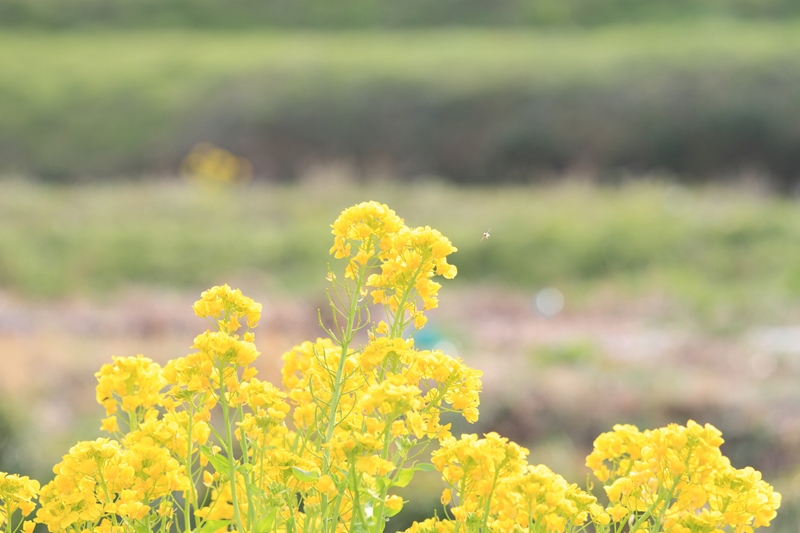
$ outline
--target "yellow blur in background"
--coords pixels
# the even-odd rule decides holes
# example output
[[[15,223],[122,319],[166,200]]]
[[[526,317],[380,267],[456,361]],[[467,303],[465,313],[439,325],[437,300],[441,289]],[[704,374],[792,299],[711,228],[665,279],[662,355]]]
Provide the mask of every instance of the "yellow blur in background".
[[[224,149],[217,147],[210,143],[205,142],[196,144],[181,163],[180,170],[181,175],[192,184],[207,187],[216,187],[246,183],[252,178],[253,170],[252,164],[245,158],[239,157]]]

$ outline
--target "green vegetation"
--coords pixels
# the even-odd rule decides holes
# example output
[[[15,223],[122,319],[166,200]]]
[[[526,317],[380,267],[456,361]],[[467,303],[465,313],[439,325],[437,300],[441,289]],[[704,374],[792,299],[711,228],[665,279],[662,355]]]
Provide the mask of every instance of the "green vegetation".
[[[329,28],[406,27],[457,25],[496,26],[593,25],[624,21],[656,20],[704,17],[774,18],[798,15],[798,3],[789,0],[642,0],[497,0],[490,2],[478,0],[406,0],[402,2],[387,0],[340,0],[334,3],[323,0],[238,0],[234,2],[210,0],[6,0],[0,6],[0,25],[55,28],[94,27],[193,27],[216,28],[302,27]]]
[[[712,327],[733,328],[756,315],[779,323],[790,318],[800,294],[800,207],[794,202],[715,188],[695,191],[647,182],[614,188],[568,184],[550,187],[458,188],[435,183],[400,186],[380,185],[361,188],[331,182],[291,187],[254,185],[223,191],[203,191],[178,182],[126,183],[78,186],[37,185],[16,181],[0,182],[0,282],[3,288],[32,296],[46,297],[82,293],[104,293],[131,283],[199,289],[214,284],[253,277],[276,288],[309,293],[324,284],[326,258],[331,239],[326,221],[333,220],[343,207],[369,198],[390,203],[409,225],[429,224],[450,237],[459,250],[452,260],[460,268],[455,283],[506,285],[534,290],[546,286],[559,286],[572,306],[611,288],[619,296],[662,296],[681,317],[699,317]],[[479,239],[490,228],[491,239]]]
[[[253,161],[256,175],[285,180],[304,174],[310,161],[345,161],[366,177],[378,168],[406,178],[431,173],[459,182],[531,181],[578,166],[607,179],[622,168],[636,173],[663,168],[690,179],[706,179],[750,169],[779,178],[779,186],[788,189],[800,173],[800,124],[794,119],[800,111],[800,24],[796,22],[692,22],[688,23],[553,30],[407,30],[394,32],[272,33],[171,30],[165,31],[50,33],[12,31],[0,34],[0,171],[64,181],[173,172],[195,142],[211,141]]]
[[[587,367],[591,365],[598,359],[601,354],[601,348],[591,341],[586,339],[560,343],[555,343],[536,346],[532,349],[529,355],[531,362],[535,365],[543,367],[558,365],[563,365]]]

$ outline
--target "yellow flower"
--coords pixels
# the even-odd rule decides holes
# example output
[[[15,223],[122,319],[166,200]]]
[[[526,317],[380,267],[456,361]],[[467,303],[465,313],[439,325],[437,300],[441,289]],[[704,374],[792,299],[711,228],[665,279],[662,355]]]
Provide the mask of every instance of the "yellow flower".
[[[658,429],[641,432],[633,426],[615,426],[613,432],[601,435],[595,442],[595,448],[586,463],[605,484],[604,489],[613,505],[608,509],[611,519],[617,522],[634,512],[645,513],[664,498],[667,506],[663,512],[665,532],[685,533],[686,529],[693,531],[709,531],[730,529],[739,532],[768,525],[780,504],[780,495],[761,479],[760,474],[751,468],[735,470],[719,449],[723,441],[719,430],[709,424],[702,426],[691,420],[684,426],[673,424]]]
[[[146,410],[160,404],[163,400],[163,396],[160,391],[167,384],[161,373],[161,366],[140,354],[135,357],[112,357],[113,364],[105,364],[95,375],[98,381],[96,389],[96,400],[105,407],[107,415],[115,413],[118,408],[128,413],[133,413],[140,409]]]
[[[465,507],[461,506],[457,506],[450,509],[457,523],[465,524],[467,521],[468,513]]]
[[[315,487],[319,492],[325,494],[329,496],[335,496],[338,492],[336,485],[330,475],[325,474],[316,482]]]
[[[387,509],[391,511],[393,515],[398,512],[402,509],[404,502],[402,497],[395,495],[391,495],[386,498],[385,504]]]
[[[432,309],[438,306],[437,293],[441,286],[429,279],[435,275],[442,275],[449,279],[456,275],[455,267],[447,263],[446,256],[456,251],[448,239],[439,232],[428,227],[410,229],[404,226],[395,233],[387,236],[381,241],[380,263],[380,274],[372,274],[367,279],[367,285],[375,289],[371,292],[373,303],[385,305],[391,313],[407,315],[419,330],[425,325],[425,319],[419,307],[425,310]],[[421,307],[416,300],[417,297],[423,301]]]
[[[359,250],[362,259],[373,255],[383,239],[397,232],[403,225],[403,220],[397,216],[395,212],[383,204],[372,201],[362,203],[344,210],[337,219],[332,226],[332,232],[335,237],[334,245],[329,251],[337,258],[348,257],[351,253],[351,247],[353,243],[360,243]]]
[[[23,516],[28,516],[35,508],[35,500],[39,493],[40,487],[39,482],[26,476],[10,475],[6,473],[0,472],[0,525],[5,517],[6,521],[11,519],[16,510],[20,510]],[[7,511],[9,516],[4,516]]]
[[[384,476],[390,472],[395,468],[394,464],[390,461],[381,458],[377,456],[368,456],[364,457],[359,457],[356,462],[356,470],[359,472],[364,472],[373,476]]]
[[[442,520],[437,517],[428,519],[422,522],[414,522],[411,527],[404,531],[403,533],[453,533],[456,528],[455,522],[448,520]]]
[[[117,432],[119,429],[116,416],[110,416],[110,417],[102,419],[102,424],[101,429],[108,432],[113,433]]]
[[[254,361],[260,354],[256,349],[254,344],[251,342],[240,340],[224,331],[216,332],[207,331],[196,337],[194,343],[193,347],[206,356],[212,361],[220,361],[238,366],[245,366]]]
[[[255,328],[260,318],[262,310],[262,305],[243,295],[239,289],[233,290],[227,285],[216,286],[201,293],[201,299],[194,303],[193,308],[197,316],[217,319],[221,330],[231,334],[240,328],[238,318],[245,318],[248,328]]]
[[[609,508],[607,511],[610,516],[611,520],[615,522],[619,522],[626,518],[629,514],[629,510],[625,506],[617,504]]]

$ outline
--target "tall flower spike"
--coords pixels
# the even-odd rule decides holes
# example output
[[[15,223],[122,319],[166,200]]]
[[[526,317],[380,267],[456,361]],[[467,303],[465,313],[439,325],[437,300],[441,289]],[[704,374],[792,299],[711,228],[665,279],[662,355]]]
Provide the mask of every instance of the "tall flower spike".
[[[377,254],[384,247],[386,239],[390,237],[405,227],[403,219],[387,206],[373,201],[359,204],[344,210],[331,227],[334,238],[334,243],[329,253],[338,259],[347,257],[351,257],[353,245],[357,246],[357,251],[348,264],[344,274],[349,278],[354,278],[355,272]]]
[[[239,319],[244,317],[248,328],[254,328],[258,323],[262,310],[262,305],[243,295],[239,289],[233,290],[226,284],[221,286],[216,286],[203,292],[200,299],[194,304],[193,308],[197,316],[217,319],[221,330],[232,333],[240,328]]]
[[[451,279],[458,273],[456,267],[447,263],[447,256],[457,250],[447,238],[439,232],[427,226],[413,229],[403,228],[395,234],[384,239],[380,256],[381,264],[380,273],[371,275],[367,280],[367,285],[373,288],[371,295],[375,304],[383,304],[394,314],[412,320],[416,329],[421,329],[427,320],[422,311],[438,307],[437,295],[441,285],[431,280],[436,274]]]

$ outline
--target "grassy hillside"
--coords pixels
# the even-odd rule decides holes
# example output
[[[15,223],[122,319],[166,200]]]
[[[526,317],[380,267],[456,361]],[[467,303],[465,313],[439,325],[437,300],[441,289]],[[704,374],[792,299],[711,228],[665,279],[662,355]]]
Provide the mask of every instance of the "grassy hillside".
[[[506,31],[474,30],[320,33],[185,31],[88,32],[76,33],[4,32],[0,39],[0,171],[65,180],[174,171],[193,143],[209,140],[252,159],[258,175],[284,180],[303,173],[310,160],[346,160],[366,175],[376,166],[404,176],[434,173],[456,181],[526,181],[576,166],[597,170],[602,176],[623,168],[638,171],[660,168],[697,178],[755,169],[789,182],[798,175],[800,127],[794,118],[800,110],[800,25],[796,23],[739,23],[729,22],[607,27],[591,30]]]

